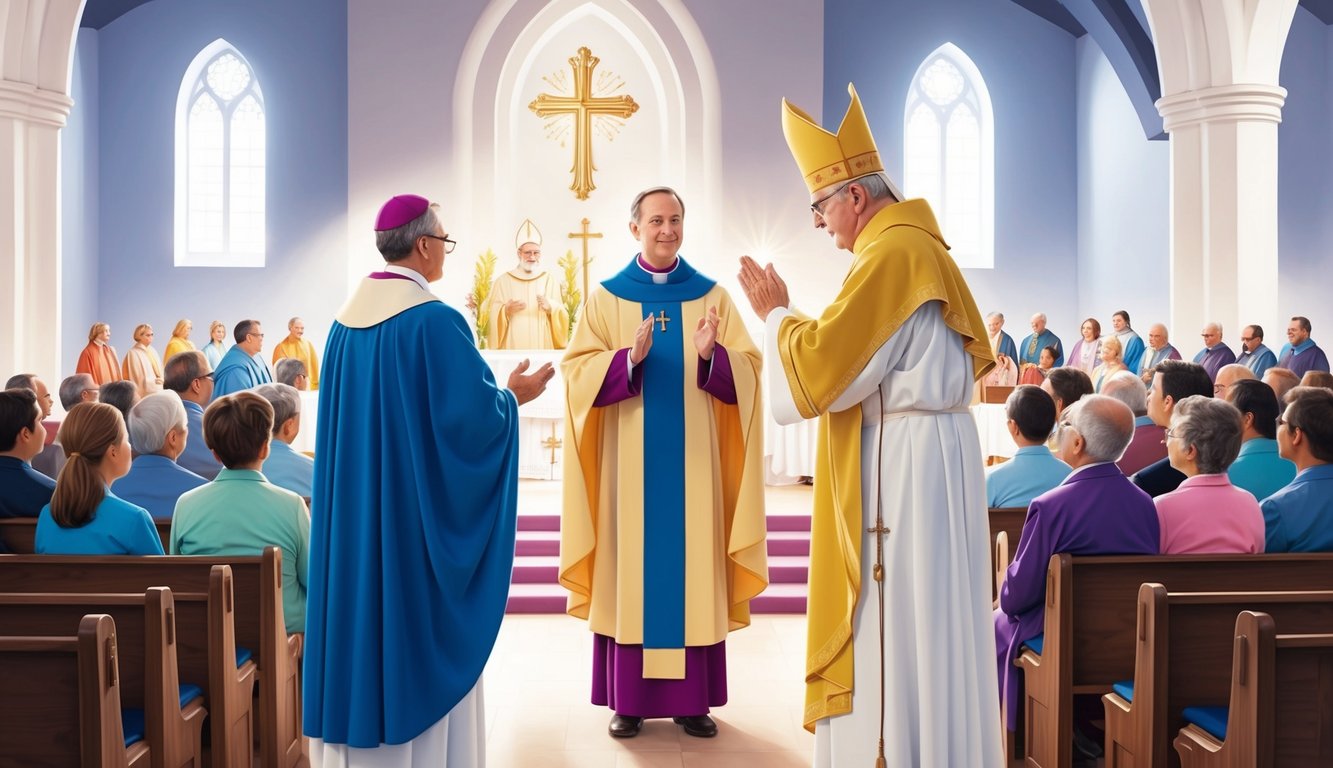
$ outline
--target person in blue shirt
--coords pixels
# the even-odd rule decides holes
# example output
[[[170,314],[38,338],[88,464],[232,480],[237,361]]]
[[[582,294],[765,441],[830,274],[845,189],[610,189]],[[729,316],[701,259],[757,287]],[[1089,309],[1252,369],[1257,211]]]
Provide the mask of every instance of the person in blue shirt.
[[[151,518],[145,509],[120,499],[109,491],[110,484],[127,473],[131,464],[131,449],[124,421],[119,410],[104,403],[81,403],[69,411],[59,431],[59,439],[67,457],[50,502],[41,510],[36,528],[35,552],[40,554],[101,555],[164,555],[162,543]]]
[[[34,391],[24,388],[0,390],[0,518],[15,517],[37,517],[43,506],[48,503],[55,488],[55,481],[31,467],[31,460],[43,450],[47,432],[42,421],[40,406]]]
[[[185,448],[187,437],[187,413],[178,394],[170,389],[145,396],[132,408],[128,426],[131,446],[136,454],[128,474],[116,481],[111,488],[122,499],[145,508],[155,520],[171,520],[178,499],[183,493],[205,484],[208,480],[178,465],[177,459]]]
[[[1234,382],[1225,391],[1225,399],[1233,404],[1242,414],[1243,440],[1239,455],[1227,471],[1233,485],[1248,491],[1259,500],[1265,499],[1290,483],[1296,475],[1296,466],[1290,461],[1280,456],[1276,435],[1276,421],[1282,410],[1271,387],[1258,380],[1243,380]]]
[[[1059,485],[1069,475],[1070,467],[1052,455],[1045,444],[1055,424],[1056,413],[1054,400],[1038,386],[1024,385],[1015,388],[1005,403],[1008,430],[1019,449],[1012,459],[989,469],[986,474],[987,501],[990,508],[1028,506],[1032,499]]]
[[[1266,532],[1265,552],[1333,552],[1333,391],[1316,387],[1297,387],[1288,393],[1285,413],[1276,421],[1279,455],[1293,462],[1298,470],[1292,482],[1261,502]]]
[[[1277,357],[1264,343],[1264,332],[1261,326],[1254,324],[1246,326],[1242,331],[1240,339],[1242,351],[1236,360],[1237,364],[1243,365],[1255,373],[1256,377],[1262,379],[1267,370],[1277,365]]]
[[[205,355],[197,350],[178,353],[169,358],[164,367],[164,387],[179,394],[187,415],[187,431],[185,447],[177,459],[178,465],[208,480],[214,479],[223,467],[206,444],[202,425],[204,409],[212,400],[214,390],[213,371]]]
[[[249,319],[238,322],[234,330],[236,344],[226,352],[214,372],[214,399],[236,392],[256,387],[273,381],[271,370],[259,354],[262,350],[264,335],[259,321]]]
[[[255,392],[268,401],[274,410],[274,419],[268,457],[263,461],[262,472],[270,483],[294,492],[308,500],[311,495],[314,467],[314,463],[311,458],[293,449],[291,445],[299,433],[301,425],[301,401],[299,393],[293,386],[281,383],[269,383],[256,388]]]

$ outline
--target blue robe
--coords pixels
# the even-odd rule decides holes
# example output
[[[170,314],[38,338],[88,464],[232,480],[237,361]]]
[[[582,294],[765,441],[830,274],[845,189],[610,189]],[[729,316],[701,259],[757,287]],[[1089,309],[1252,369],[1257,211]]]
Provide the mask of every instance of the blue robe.
[[[1243,344],[1241,353],[1234,362],[1245,366],[1253,372],[1257,378],[1262,378],[1267,370],[1277,365],[1277,356],[1265,345],[1261,343],[1253,352],[1246,351]]]
[[[1140,366],[1145,349],[1145,345],[1141,337],[1130,328],[1125,331],[1113,334],[1122,342],[1122,360],[1129,369],[1137,375],[1141,372]]]
[[[1000,340],[997,349],[995,350],[998,354],[1007,356],[1017,364],[1018,358],[1017,347],[1012,337],[1001,329],[1000,334]]]
[[[304,682],[304,734],[327,742],[365,748],[409,742],[449,713],[475,686],[491,653],[505,608],[515,547],[518,440],[518,404],[512,392],[497,386],[462,315],[409,280],[365,278],[330,328],[320,391],[312,508]]]
[[[213,399],[274,381],[266,363],[260,358],[247,354],[238,344],[228,350],[214,372],[214,388]]]
[[[1056,353],[1056,358],[1053,367],[1061,367],[1064,363],[1064,354],[1060,339],[1048,329],[1036,337],[1035,347],[1033,343],[1035,334],[1030,334],[1018,345],[1019,359],[1020,363],[1030,363],[1037,366],[1040,361],[1040,351],[1047,346],[1054,346]]]

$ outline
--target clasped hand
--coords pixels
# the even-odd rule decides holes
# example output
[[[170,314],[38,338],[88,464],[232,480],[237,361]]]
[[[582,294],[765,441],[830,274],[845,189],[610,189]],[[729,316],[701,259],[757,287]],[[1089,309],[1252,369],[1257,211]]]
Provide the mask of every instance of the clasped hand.
[[[738,277],[742,288],[753,310],[760,319],[765,320],[772,310],[780,307],[785,308],[789,306],[789,298],[786,284],[778,274],[771,263],[762,268],[750,256],[742,256],[740,260],[741,269]]]

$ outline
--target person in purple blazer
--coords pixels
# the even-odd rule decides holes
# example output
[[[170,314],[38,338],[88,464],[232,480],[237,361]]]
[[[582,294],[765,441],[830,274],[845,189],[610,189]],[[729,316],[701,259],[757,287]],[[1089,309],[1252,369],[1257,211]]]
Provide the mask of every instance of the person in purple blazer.
[[[1151,498],[1127,479],[1115,464],[1134,436],[1134,416],[1126,404],[1105,395],[1088,395],[1066,409],[1058,427],[1061,453],[1073,470],[1062,484],[1032,500],[1014,558],[1006,572],[994,618],[1000,691],[1007,712],[1017,712],[1020,670],[1011,663],[1022,645],[1043,632],[1046,578],[1049,558],[1058,552],[1078,555],[1157,554],[1160,536],[1157,512]],[[1015,723],[1011,720],[1006,726],[1013,731]]]

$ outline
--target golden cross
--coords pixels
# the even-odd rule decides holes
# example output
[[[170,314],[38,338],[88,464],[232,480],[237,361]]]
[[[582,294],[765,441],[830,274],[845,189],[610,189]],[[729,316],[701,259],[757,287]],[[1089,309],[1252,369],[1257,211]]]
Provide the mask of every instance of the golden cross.
[[[588,250],[588,239],[599,239],[603,237],[602,233],[597,233],[589,232],[589,219],[583,218],[581,221],[582,229],[582,233],[569,233],[568,237],[572,239],[581,239],[583,255],[582,259],[583,283],[583,299],[586,304],[588,298],[588,265],[590,260]]]
[[[664,310],[661,310],[658,317],[654,319],[660,326],[660,332],[666,332],[666,323],[670,322],[671,318],[667,317]]]
[[[556,454],[556,450],[562,447],[563,441],[556,437],[555,432],[556,427],[553,421],[551,428],[551,433],[550,437],[542,441],[543,447],[547,448],[551,451],[550,464],[554,465],[557,461]]]
[[[883,579],[883,545],[884,537],[891,532],[889,528],[884,526],[881,520],[877,520],[876,526],[867,528],[867,532],[876,534],[877,552],[876,562],[872,569],[872,577],[874,581],[881,582]]]
[[[538,117],[567,114],[573,116],[575,140],[573,167],[574,181],[569,188],[574,191],[578,200],[587,199],[591,191],[596,188],[592,178],[595,168],[592,150],[592,118],[596,115],[628,118],[640,108],[631,96],[595,97],[592,93],[592,72],[601,61],[586,47],[579,47],[576,57],[568,59],[573,71],[574,96],[539,95],[528,106]]]

